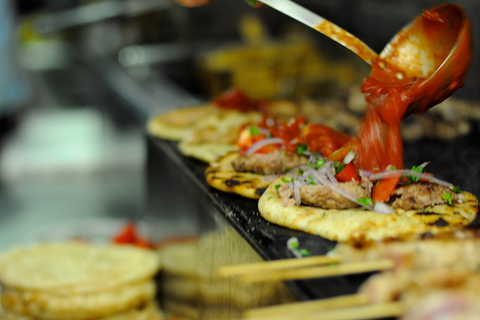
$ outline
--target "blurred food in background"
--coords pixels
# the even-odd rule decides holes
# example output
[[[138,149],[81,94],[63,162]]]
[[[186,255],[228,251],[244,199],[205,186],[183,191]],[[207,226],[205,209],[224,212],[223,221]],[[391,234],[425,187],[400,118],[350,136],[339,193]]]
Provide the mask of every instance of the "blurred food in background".
[[[252,98],[297,98],[309,96],[324,96],[337,95],[353,84],[359,84],[365,74],[362,70],[361,65],[345,59],[332,59],[319,49],[317,44],[304,33],[296,28],[292,28],[279,37],[274,38],[269,35],[261,19],[257,15],[249,14],[242,17],[239,27],[243,42],[224,45],[204,53],[197,57],[197,63],[204,87],[209,96],[213,97],[233,86],[243,91]]]

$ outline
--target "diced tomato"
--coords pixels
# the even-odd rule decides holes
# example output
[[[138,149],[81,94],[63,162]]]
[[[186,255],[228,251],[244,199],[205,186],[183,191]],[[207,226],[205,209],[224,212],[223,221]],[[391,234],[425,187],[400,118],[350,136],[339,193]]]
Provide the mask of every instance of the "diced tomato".
[[[215,99],[213,102],[217,107],[224,109],[241,111],[245,112],[252,111],[260,111],[265,103],[265,102],[258,100],[252,99],[245,94],[237,88],[232,88]]]
[[[119,244],[126,244],[134,242],[136,238],[136,227],[133,223],[129,223],[124,226],[124,228],[113,238],[113,242]]]
[[[309,151],[318,152],[323,156],[327,156],[348,142],[351,138],[349,135],[336,131],[327,126],[319,124],[307,123],[306,119],[302,116],[298,116],[286,122],[283,122],[277,119],[265,117],[257,126],[261,128],[267,129],[270,133],[272,137],[284,139],[284,151],[295,153],[300,145],[307,146]],[[237,144],[242,153],[246,151],[250,146],[259,141],[266,138],[265,134],[260,134],[253,136],[248,128],[245,128],[240,134]],[[269,145],[260,149],[255,153],[268,153],[280,149],[280,145]]]
[[[353,180],[354,181],[359,182],[360,178],[353,164],[354,163],[349,163],[344,166],[344,168],[335,175],[336,179],[340,182],[348,182]]]
[[[119,233],[112,238],[112,242],[116,244],[128,244],[133,245],[144,248],[154,248],[153,244],[149,241],[139,236],[137,232],[136,225],[133,223],[127,223],[124,227]]]
[[[375,202],[387,202],[391,194],[398,184],[400,180],[400,176],[396,176],[398,177],[392,177],[383,179],[377,182],[377,184],[373,187],[372,194],[372,200]]]
[[[260,133],[257,135],[252,135],[251,131],[249,127],[247,127],[241,132],[237,141],[237,146],[240,148],[241,152],[244,152],[251,146],[255,143],[261,140],[266,138],[266,134]]]
[[[327,126],[319,124],[315,124],[309,123],[303,130],[303,134],[307,140],[309,151],[319,152],[322,156],[326,157],[328,156],[341,147],[351,139],[349,135],[339,132],[338,132]],[[334,159],[340,162],[343,157],[340,159]]]

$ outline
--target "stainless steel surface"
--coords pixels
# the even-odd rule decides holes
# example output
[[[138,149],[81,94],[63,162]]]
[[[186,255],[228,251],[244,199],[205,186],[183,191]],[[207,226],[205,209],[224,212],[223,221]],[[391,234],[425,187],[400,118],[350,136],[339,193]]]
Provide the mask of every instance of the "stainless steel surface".
[[[122,223],[131,220],[140,220],[144,218],[144,178],[143,174],[144,152],[143,133],[134,126],[121,125],[105,111],[105,106],[92,100],[90,104],[85,104],[89,95],[95,96],[95,90],[79,87],[75,77],[71,78],[69,85],[56,71],[53,77],[36,76],[32,78],[38,93],[31,107],[24,114],[14,131],[0,138],[0,251],[19,244],[36,241],[48,236],[61,239],[78,236],[100,227],[105,235],[116,231]],[[75,73],[76,77],[83,78],[81,74]]]
[[[89,24],[123,16],[128,17],[132,17],[160,10],[169,9],[176,4],[166,0],[137,0],[123,1],[107,0],[97,2],[89,3],[67,10],[59,12],[51,13],[41,16],[35,21],[35,26],[40,33],[45,34],[56,32],[75,27],[81,27]]]

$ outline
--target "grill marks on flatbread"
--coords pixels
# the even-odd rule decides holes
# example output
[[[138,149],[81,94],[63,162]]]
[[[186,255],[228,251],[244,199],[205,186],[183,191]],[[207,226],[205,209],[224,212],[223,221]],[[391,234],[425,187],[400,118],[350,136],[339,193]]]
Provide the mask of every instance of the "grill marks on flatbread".
[[[236,172],[232,164],[232,163],[240,154],[237,152],[232,152],[227,154],[219,160],[211,164],[205,171],[207,183],[214,188],[229,193],[235,193],[248,198],[257,199],[261,196],[272,181],[272,179],[266,179],[264,175],[247,172]]]
[[[283,205],[277,190],[277,185],[283,184],[282,180],[278,179],[271,183],[259,200],[258,207],[260,214],[268,221],[289,228],[294,229],[321,236],[327,239],[342,242],[346,241],[383,240],[418,234],[430,233],[434,234],[451,231],[465,226],[473,221],[478,211],[478,199],[471,193],[463,192],[464,198],[463,202],[451,206],[446,204],[431,206],[418,210],[410,210],[396,209],[394,214],[384,214],[358,208],[341,210],[337,209],[324,209],[305,205],[289,207]]]

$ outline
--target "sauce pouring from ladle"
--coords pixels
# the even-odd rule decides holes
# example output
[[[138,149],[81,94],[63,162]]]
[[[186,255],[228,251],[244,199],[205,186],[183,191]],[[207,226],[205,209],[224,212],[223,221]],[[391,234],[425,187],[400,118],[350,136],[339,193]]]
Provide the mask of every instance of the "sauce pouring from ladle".
[[[470,65],[473,49],[471,24],[461,6],[450,4],[440,5],[424,11],[391,39],[379,56],[363,42],[348,32],[289,0],[260,0],[264,3],[306,24],[336,41],[355,53],[373,67],[370,76],[364,80],[361,88],[369,104],[358,135],[349,143],[330,157],[335,160],[341,159],[352,149],[357,152],[356,168],[375,171],[384,170],[389,164],[399,168],[403,168],[403,146],[400,131],[400,121],[413,113],[422,114],[432,107],[441,102],[463,86]]]

